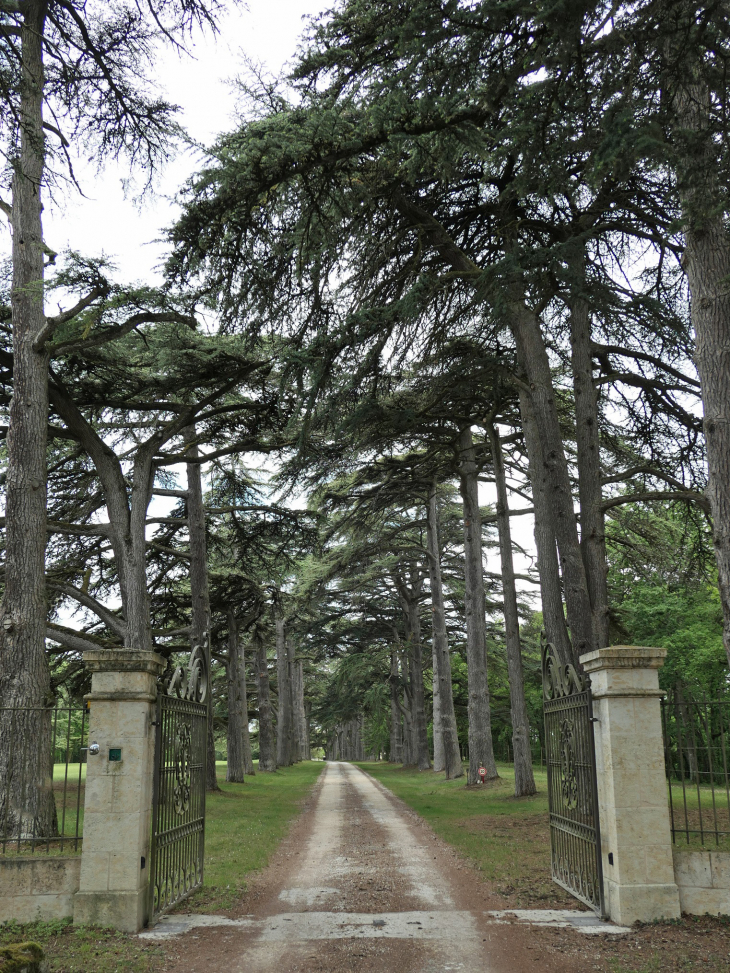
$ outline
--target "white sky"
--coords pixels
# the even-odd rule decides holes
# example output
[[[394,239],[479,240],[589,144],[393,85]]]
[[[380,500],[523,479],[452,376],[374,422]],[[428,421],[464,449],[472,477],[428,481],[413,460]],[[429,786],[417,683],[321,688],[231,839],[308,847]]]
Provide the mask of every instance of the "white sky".
[[[180,57],[166,49],[160,53],[158,79],[170,101],[182,107],[179,121],[196,142],[209,145],[219,133],[233,129],[236,97],[228,82],[241,72],[244,57],[264,64],[274,74],[293,57],[306,15],[315,15],[331,5],[323,0],[248,0],[248,10],[240,9],[222,19],[217,37],[199,35],[191,49],[194,57]],[[100,177],[82,156],[74,164],[85,199],[72,190],[56,204],[48,203],[44,216],[44,234],[49,245],[57,252],[70,247],[92,257],[103,252],[117,260],[120,280],[155,282],[156,270],[164,251],[157,241],[163,228],[173,222],[177,210],[171,199],[188,176],[200,167],[200,157],[188,151],[166,166],[156,192],[138,208],[130,197],[125,198],[123,183],[130,175],[128,168],[108,164]],[[2,243],[4,249],[10,245],[6,229]]]

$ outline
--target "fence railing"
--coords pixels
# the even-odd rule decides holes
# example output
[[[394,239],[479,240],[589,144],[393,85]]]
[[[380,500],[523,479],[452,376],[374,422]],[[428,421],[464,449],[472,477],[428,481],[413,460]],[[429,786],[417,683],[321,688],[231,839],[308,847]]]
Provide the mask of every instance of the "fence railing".
[[[59,704],[52,708],[16,707],[0,707],[0,856],[39,853],[67,854],[81,851],[82,844],[88,719],[83,707]]]
[[[662,703],[662,716],[672,836],[674,842],[730,847],[730,699],[715,700],[693,699],[680,690],[670,691]]]

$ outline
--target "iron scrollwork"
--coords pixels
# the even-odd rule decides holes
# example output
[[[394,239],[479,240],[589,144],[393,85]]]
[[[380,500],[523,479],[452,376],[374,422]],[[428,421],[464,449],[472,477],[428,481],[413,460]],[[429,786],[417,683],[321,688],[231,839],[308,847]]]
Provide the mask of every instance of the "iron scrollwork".
[[[208,642],[205,638],[202,645],[195,645],[187,662],[176,666],[171,663],[158,685],[155,726],[156,734],[152,835],[150,858],[148,905],[150,919],[171,908],[202,884],[204,860],[206,756],[209,711]]]
[[[590,680],[588,676],[579,674],[572,663],[562,664],[558,659],[555,647],[552,643],[545,641],[544,632],[541,636],[541,646],[544,700],[551,700],[584,692],[590,688]]]
[[[162,683],[160,690],[162,694],[201,703],[207,702],[208,692],[207,646],[208,642],[207,636],[203,645],[195,645],[191,653],[187,667],[180,665],[175,667],[168,681]]]
[[[573,810],[578,806],[578,780],[574,738],[574,725],[572,720],[566,718],[562,722],[560,734],[560,755],[561,789],[566,808]]]
[[[174,793],[174,804],[176,813],[182,816],[188,809],[190,804],[192,747],[190,723],[183,723],[178,726],[174,743],[174,772],[175,776]]]
[[[604,915],[604,902],[601,848],[594,738],[591,684],[588,674],[579,672],[575,665],[560,658],[555,646],[542,637],[541,644],[543,687],[543,702],[550,824],[552,876],[555,881],[600,914]]]

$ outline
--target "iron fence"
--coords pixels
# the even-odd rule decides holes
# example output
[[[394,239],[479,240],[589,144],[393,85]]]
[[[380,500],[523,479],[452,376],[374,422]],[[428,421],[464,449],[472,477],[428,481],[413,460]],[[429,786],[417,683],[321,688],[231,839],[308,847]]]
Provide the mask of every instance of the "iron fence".
[[[79,852],[82,845],[88,721],[85,709],[79,706],[58,704],[51,708],[23,707],[0,707],[0,856],[37,853],[64,854]]]
[[[717,700],[693,699],[680,689],[669,692],[662,702],[662,717],[672,836],[674,842],[703,845],[730,846],[730,698]]]

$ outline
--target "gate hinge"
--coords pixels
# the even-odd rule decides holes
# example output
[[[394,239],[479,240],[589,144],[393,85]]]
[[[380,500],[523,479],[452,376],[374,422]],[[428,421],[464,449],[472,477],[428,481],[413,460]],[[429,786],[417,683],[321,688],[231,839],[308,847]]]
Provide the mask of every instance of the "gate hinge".
[[[589,721],[593,723],[600,722],[600,719],[595,717],[591,717]]]
[[[159,726],[161,725],[161,721],[152,720],[151,723],[152,726]]]

